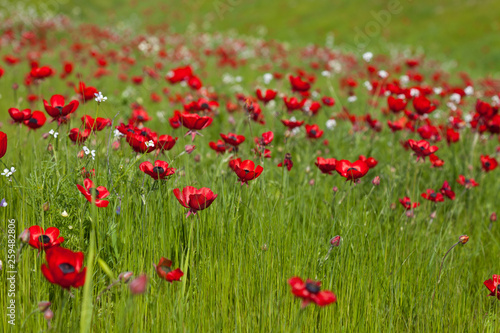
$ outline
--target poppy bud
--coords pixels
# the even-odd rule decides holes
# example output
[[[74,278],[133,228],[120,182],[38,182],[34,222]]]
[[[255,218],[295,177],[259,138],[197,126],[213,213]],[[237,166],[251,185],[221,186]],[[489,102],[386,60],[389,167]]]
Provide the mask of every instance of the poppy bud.
[[[49,143],[47,147],[47,151],[50,152],[54,151],[53,150],[53,148],[52,144]]]
[[[413,210],[407,210],[406,212],[406,216],[409,218],[413,218],[414,217],[414,213]]]
[[[194,145],[186,145],[185,147],[185,151],[187,154],[191,154],[196,148],[196,146]]]
[[[380,178],[381,177],[377,176],[372,180],[372,184],[375,186],[378,186],[380,183]]]
[[[437,214],[436,215],[436,211],[435,211],[430,214],[430,219],[435,219]]]
[[[29,228],[25,228],[21,234],[20,233],[19,239],[24,243],[29,243],[30,237],[30,235]]]
[[[20,86],[16,83],[15,82],[12,86],[13,91],[14,90],[17,90],[19,87]]]
[[[268,245],[266,244],[264,244],[261,248],[262,251],[267,251],[268,249]]]
[[[125,283],[128,283],[130,279],[133,275],[133,272],[122,272],[118,277],[119,280]]]
[[[50,307],[51,303],[52,302],[45,301],[43,301],[38,303],[38,308],[40,312],[44,312]]]
[[[308,167],[306,167],[305,172],[308,173],[312,170],[311,169],[308,165]]]
[[[48,138],[50,134],[48,133],[44,133],[42,136],[43,139],[47,139]]]
[[[85,154],[83,150],[82,150],[78,153],[77,157],[81,159],[85,156]]]
[[[129,285],[130,291],[133,295],[137,295],[142,294],[146,291],[148,280],[146,274],[142,274],[137,278],[132,281]]]
[[[121,144],[120,143],[119,141],[116,141],[112,143],[112,146],[113,150],[117,150],[119,149]]]
[[[331,246],[336,247],[338,247],[339,246],[342,239],[341,236],[338,235],[334,237],[330,240]]]
[[[62,217],[68,217],[69,214],[65,211],[67,210],[64,210],[61,214]]]
[[[334,186],[332,190],[334,191],[332,192],[337,192],[338,191],[338,187],[336,186]]]
[[[390,207],[392,210],[396,209],[396,203],[391,203]]]
[[[312,186],[315,184],[315,180],[313,179],[312,178],[309,182],[309,185]]]
[[[43,209],[44,211],[48,211],[50,209],[50,205],[49,202],[47,202],[43,204]]]
[[[196,162],[200,162],[201,158],[201,157],[198,153],[196,156],[195,154],[194,161]]]
[[[459,237],[459,241],[462,245],[467,243],[469,239],[470,238],[466,235],[463,235]]]
[[[493,222],[497,221],[497,216],[495,212],[493,212],[490,216],[490,221]]]
[[[48,321],[50,321],[53,317],[54,315],[51,309],[50,308],[44,311],[44,318]]]

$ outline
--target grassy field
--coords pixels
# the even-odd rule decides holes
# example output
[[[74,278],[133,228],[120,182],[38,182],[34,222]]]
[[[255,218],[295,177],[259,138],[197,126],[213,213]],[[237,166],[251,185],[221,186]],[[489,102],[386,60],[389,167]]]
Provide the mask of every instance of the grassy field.
[[[480,155],[495,155],[499,135],[480,135],[469,127],[460,131],[460,142],[447,146],[445,138],[437,144],[439,157],[446,161],[442,168],[430,168],[430,162],[420,163],[398,143],[419,136],[406,130],[393,134],[385,124],[396,116],[381,113],[387,98],[371,96],[364,87],[362,52],[355,57],[360,62],[350,71],[329,77],[310,69],[310,59],[298,56],[304,44],[325,42],[326,34],[335,33],[335,43],[351,43],[353,30],[373,20],[370,11],[384,10],[384,2],[314,2],[226,1],[226,12],[218,14],[219,3],[190,1],[161,4],[134,2],[112,6],[93,0],[85,8],[63,3],[60,11],[76,17],[74,25],[50,32],[40,65],[50,65],[60,72],[62,55],[70,54],[82,79],[108,96],[106,103],[82,102],[69,124],[58,127],[55,121],[36,131],[9,123],[8,108],[15,107],[44,111],[42,100],[29,104],[25,97],[31,92],[48,100],[53,94],[64,94],[68,101],[77,97],[67,81],[79,81],[74,72],[66,81],[55,76],[29,88],[22,84],[28,67],[25,47],[19,53],[24,61],[16,67],[8,67],[0,80],[1,131],[8,134],[7,154],[0,161],[16,168],[13,180],[0,176],[0,199],[5,198],[8,205],[0,208],[2,220],[0,242],[7,249],[8,220],[15,219],[16,234],[33,225],[59,228],[65,248],[84,252],[88,275],[85,286],[68,292],[48,282],[40,270],[46,255],[26,246],[15,266],[16,283],[15,298],[8,296],[7,288],[0,289],[0,303],[4,308],[12,298],[17,302],[15,327],[4,314],[0,319],[0,332],[47,332],[47,323],[37,307],[39,301],[50,301],[54,316],[51,322],[54,332],[197,332],[382,332],[499,332],[500,304],[482,284],[500,271],[497,261],[500,231],[497,222],[490,222],[490,214],[498,212],[499,168],[487,173],[481,170]],[[373,38],[367,50],[389,53],[408,47],[416,53],[425,48],[428,58],[445,60],[441,67],[450,70],[453,83],[462,69],[474,77],[497,75],[499,55],[498,1],[470,2],[463,6],[449,0],[433,7],[430,1],[401,3],[403,9],[381,33]],[[254,96],[256,86],[264,86],[260,66],[273,62],[268,57],[249,56],[247,63],[236,68],[218,66],[214,57],[204,57],[196,40],[204,30],[210,33],[205,47],[243,40],[251,51],[260,48],[254,40],[237,35],[231,42],[213,35],[229,28],[246,35],[288,42],[291,68],[286,70],[273,63],[271,69],[287,74],[299,67],[314,73],[321,95],[332,95],[338,103],[331,109],[324,106],[314,118],[296,111],[289,115],[279,98],[275,104],[261,105],[266,122],[265,126],[249,120],[245,112],[226,113],[225,101],[236,102],[235,92]],[[172,129],[167,120],[182,104],[167,101],[177,95],[199,97],[199,93],[163,80],[167,71],[192,61],[203,82],[217,93],[220,105],[212,123],[195,138],[196,151],[186,154],[184,146],[192,143],[184,128]],[[130,117],[130,103],[140,102],[153,119],[145,125],[160,133],[180,137],[172,150],[158,157],[178,170],[168,181],[156,183],[138,169],[141,162],[155,160],[153,154],[136,154],[122,137],[120,149],[112,148],[114,126]],[[175,61],[139,53],[134,36],[144,34],[148,25],[166,23],[184,38],[181,43],[196,56]],[[218,155],[207,145],[229,131],[246,136],[237,155],[263,166],[263,174],[243,187],[228,165],[230,154]],[[380,163],[355,185],[335,173],[323,175],[314,164],[318,156],[355,161],[359,155],[374,156]],[[293,296],[287,280],[294,276],[322,281],[322,288],[336,293],[337,302],[323,308],[312,304],[301,310],[301,301]],[[95,150],[95,160],[89,156],[77,157],[82,148],[68,140],[69,129],[79,126],[83,114],[113,119],[113,126],[91,135],[85,146]],[[218,196],[211,206],[190,217],[174,196],[173,189],[189,186],[210,188]],[[89,56],[91,50],[122,50],[123,45],[133,45],[134,65],[108,61],[109,75],[93,78],[98,67]],[[84,182],[81,168],[95,169],[94,184],[105,186],[111,192],[107,209],[89,204],[75,186]],[[295,136],[288,136],[280,120],[293,116],[326,130],[320,140],[308,140],[303,128]],[[352,124],[339,116],[344,105],[357,117],[369,113],[384,123],[382,132],[365,130],[354,132]],[[145,294],[132,295],[127,284],[122,282],[95,298],[123,272],[146,273],[149,281]],[[133,28],[113,42],[78,28],[79,21],[108,26]],[[153,268],[163,256],[184,272],[182,279],[171,284],[159,278]],[[447,179],[457,194],[456,199],[434,204],[419,195],[429,188],[439,189]],[[118,80],[118,74],[141,75],[144,66],[153,67],[158,60],[163,64],[159,81],[146,76],[141,86]],[[272,159],[255,158],[253,138],[273,130]],[[359,74],[358,101],[349,105],[347,90],[341,87],[340,77]],[[409,218],[398,200],[406,196],[421,204]],[[438,283],[442,255],[465,234],[471,238],[467,244],[457,246],[448,254]],[[273,81],[266,86],[291,96],[287,78]],[[461,174],[476,180],[480,185],[467,191],[455,181]],[[445,124],[449,112],[444,97],[437,118],[429,117],[438,124]],[[477,96],[466,96],[460,106],[465,114],[473,112]],[[86,44],[84,53],[76,56],[67,50],[76,39]],[[276,166],[290,152],[295,165],[290,172]],[[0,278],[5,282],[10,273],[6,249]],[[151,102],[150,92],[161,94],[164,87],[170,90],[160,103]],[[165,50],[174,50],[176,35],[169,30]],[[391,72],[396,62],[382,60],[374,64]],[[0,56],[15,53],[12,41],[0,49]],[[227,74],[243,77],[241,82],[224,83],[222,78]],[[338,122],[334,130],[327,130],[325,123],[334,114]],[[330,249],[330,239],[336,235],[342,236],[341,246]],[[436,68],[426,64],[421,69],[428,79]],[[42,138],[51,128],[61,135]],[[452,69],[447,61],[457,59],[461,65]],[[377,175],[381,180],[377,187],[370,182]],[[15,93],[11,87],[16,82],[20,87]],[[199,28],[187,29],[191,21]],[[268,33],[259,35],[262,25]]]

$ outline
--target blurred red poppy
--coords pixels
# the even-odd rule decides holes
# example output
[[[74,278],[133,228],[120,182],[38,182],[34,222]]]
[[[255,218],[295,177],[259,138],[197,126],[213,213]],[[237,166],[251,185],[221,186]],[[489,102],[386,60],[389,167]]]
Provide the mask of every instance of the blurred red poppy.
[[[327,174],[331,174],[333,173],[331,172],[336,170],[336,166],[337,160],[334,158],[329,158],[317,157],[317,162],[316,160],[315,165],[319,168],[322,173]]]
[[[86,178],[84,181],[84,186],[77,184],[78,189],[85,197],[90,203],[94,203],[98,207],[107,207],[110,202],[102,199],[106,198],[110,193],[104,186],[100,186],[96,188],[92,180]]]
[[[58,228],[52,227],[47,228],[45,231],[42,227],[38,226],[32,226],[28,228],[29,232],[29,244],[30,246],[39,250],[47,250],[53,247],[59,246],[65,239],[62,237],[58,237],[60,232]]]
[[[178,268],[174,270],[171,269],[172,263],[172,261],[163,257],[161,257],[159,262],[158,265],[153,264],[154,267],[159,277],[171,283],[174,281],[180,281],[181,277],[185,274],[180,270],[182,269]]]
[[[366,175],[369,169],[366,163],[360,160],[352,163],[347,160],[340,160],[336,162],[336,170],[342,177],[346,178],[346,181],[351,180],[355,180],[360,178]]]
[[[160,179],[164,179],[174,174],[176,170],[176,169],[167,167],[170,165],[167,162],[156,160],[153,167],[153,165],[151,162],[147,161],[141,163],[139,167],[141,171],[148,175],[154,179],[156,180]]]
[[[44,113],[40,111],[34,111],[31,116],[28,120],[24,120],[24,124],[30,128],[31,129],[35,130],[42,127],[45,123],[46,121],[46,117]]]
[[[485,281],[484,280],[484,285],[487,287],[490,292],[491,293],[487,296],[493,296],[497,297],[498,300],[500,300],[500,275],[493,275],[492,278]]]
[[[191,186],[187,186],[183,188],[182,192],[177,188],[173,190],[175,196],[181,205],[185,207],[190,209],[185,217],[189,217],[190,214],[196,215],[199,210],[203,210],[209,207],[217,197],[218,195],[213,193],[210,188],[205,188],[197,189]]]
[[[71,250],[59,247],[54,247],[46,251],[46,258],[47,264],[41,265],[41,270],[46,279],[53,284],[57,284],[63,288],[68,289],[71,287],[77,288],[84,285],[85,281],[86,268],[83,267],[84,256],[83,252],[72,252]]]
[[[304,282],[300,277],[294,277],[290,279],[289,278],[288,282],[292,288],[292,293],[297,297],[302,298],[302,308],[306,307],[311,302],[316,304],[319,306],[325,306],[330,304],[336,302],[337,298],[331,291],[322,291],[320,287],[321,287],[321,282],[308,279]]]

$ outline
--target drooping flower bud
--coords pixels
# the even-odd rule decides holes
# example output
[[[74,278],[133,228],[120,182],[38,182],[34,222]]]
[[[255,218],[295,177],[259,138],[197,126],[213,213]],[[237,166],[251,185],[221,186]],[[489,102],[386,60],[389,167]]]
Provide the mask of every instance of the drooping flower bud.
[[[133,275],[133,272],[122,272],[118,277],[119,280],[125,283],[128,283],[130,279]]]
[[[42,301],[38,303],[38,308],[40,312],[44,312],[50,307],[51,303],[51,302],[46,301]]]
[[[340,246],[340,243],[342,239],[340,235],[338,235],[334,237],[330,240],[331,246],[336,247]]]
[[[378,186],[380,183],[380,178],[381,177],[377,176],[372,180],[372,184],[375,186]]]
[[[459,237],[459,241],[462,245],[467,243],[469,239],[469,236],[465,235],[463,235]]]
[[[146,274],[141,274],[138,278],[134,279],[129,285],[130,291],[133,295],[138,295],[143,294],[146,290],[148,282],[148,278],[147,278]]]
[[[19,235],[19,239],[24,243],[29,243],[30,237],[30,233],[28,228],[24,229],[23,232]]]

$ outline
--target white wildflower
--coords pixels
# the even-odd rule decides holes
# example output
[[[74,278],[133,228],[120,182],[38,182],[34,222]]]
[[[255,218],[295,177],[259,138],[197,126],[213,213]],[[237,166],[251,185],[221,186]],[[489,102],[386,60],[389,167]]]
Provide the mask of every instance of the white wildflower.
[[[420,95],[420,91],[417,89],[414,88],[410,89],[410,95],[413,97],[418,97]]]
[[[13,167],[12,166],[10,170],[6,168],[7,169],[4,169],[2,174],[0,175],[4,175],[6,177],[10,177],[15,171],[16,173],[16,169]]]
[[[456,104],[459,104],[461,100],[461,98],[460,94],[456,93],[453,93],[450,97],[450,101]]]
[[[437,87],[433,88],[433,90],[436,95],[440,95],[442,93],[443,89],[440,87]]]
[[[94,93],[95,99],[95,101],[99,104],[107,100],[107,97],[106,97],[101,94],[103,93],[99,91],[98,93]]]
[[[119,130],[115,129],[114,132],[114,137],[118,137],[118,138],[122,136],[124,136],[124,134],[122,134]]]
[[[150,140],[150,141],[145,142],[146,147],[154,147],[155,145],[153,141],[154,140]]]
[[[369,81],[365,81],[364,84],[364,86],[368,89],[366,90],[371,91],[373,90],[373,86],[372,85]]]
[[[469,96],[473,94],[474,92],[474,88],[471,86],[467,86],[464,90],[465,94]]]
[[[323,77],[330,77],[331,75],[331,73],[330,72],[325,70],[326,71],[322,71],[321,74]]]
[[[348,102],[351,103],[355,102],[357,99],[357,98],[354,94],[353,96],[349,96],[347,99]]]
[[[54,131],[52,128],[49,132],[50,135],[54,136],[54,138],[58,138],[57,137],[59,133]]]
[[[61,214],[62,217],[68,217],[69,215],[66,211],[65,209]]]
[[[371,52],[367,52],[365,53],[364,53],[362,57],[363,57],[363,58],[366,62],[370,62],[371,61],[373,57],[373,53]]]
[[[269,84],[272,80],[273,78],[273,74],[269,73],[266,73],[263,75],[263,79],[265,84]]]
[[[388,72],[384,70],[380,70],[378,73],[379,77],[381,77],[383,79],[387,78],[389,75],[389,73]]]
[[[336,127],[336,123],[335,119],[329,119],[326,121],[326,125],[327,129],[332,130]]]

